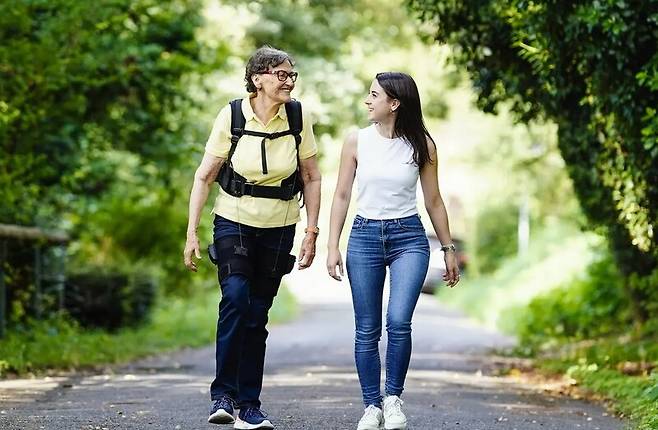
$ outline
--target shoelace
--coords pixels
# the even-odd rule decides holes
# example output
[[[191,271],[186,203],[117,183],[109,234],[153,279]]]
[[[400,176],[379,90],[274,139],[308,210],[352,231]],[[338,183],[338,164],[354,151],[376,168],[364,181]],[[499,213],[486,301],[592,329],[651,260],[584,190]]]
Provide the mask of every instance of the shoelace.
[[[225,409],[227,406],[232,408],[233,407],[233,403],[229,398],[223,397],[217,400],[216,399],[215,405],[219,407],[220,408]]]
[[[246,412],[245,413],[245,418],[263,418],[263,419],[267,417],[267,415],[258,408],[248,408]]]
[[[378,408],[372,405],[370,405],[365,411],[365,416],[369,418],[371,417],[373,418],[377,418],[377,417],[379,410]]]
[[[385,409],[387,417],[388,416],[395,414],[402,414],[401,407],[403,403],[404,402],[400,399],[398,398],[388,403],[387,402],[387,407]]]

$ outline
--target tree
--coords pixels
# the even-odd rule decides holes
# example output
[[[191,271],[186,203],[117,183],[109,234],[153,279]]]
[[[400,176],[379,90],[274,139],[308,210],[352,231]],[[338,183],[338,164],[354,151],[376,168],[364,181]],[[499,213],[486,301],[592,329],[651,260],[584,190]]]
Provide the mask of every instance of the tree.
[[[139,257],[158,257],[175,255],[179,266],[179,241],[173,239],[173,200],[181,192],[172,183],[193,154],[194,119],[191,110],[194,105],[186,80],[221,64],[221,60],[196,40],[196,30],[201,25],[200,0],[103,0],[96,2],[69,0],[21,0],[0,3],[0,196],[0,222],[65,228],[74,239],[70,254],[78,255],[83,268],[95,262],[107,267],[108,260],[97,259],[112,248],[115,263],[121,253],[138,258],[127,259],[133,267]],[[28,252],[24,261],[13,260],[13,274],[8,281],[12,308],[29,302],[31,258]],[[20,256],[24,249],[11,249],[13,256]],[[160,257],[155,266],[166,266]],[[138,229],[126,229],[126,225],[137,225]]]
[[[604,231],[623,275],[647,276],[658,268],[658,249],[654,230],[658,220],[658,143],[658,62],[656,24],[658,17],[658,1],[640,1],[593,0],[585,2],[484,0],[447,1],[425,0],[407,0],[408,6],[421,20],[434,25],[433,35],[436,40],[454,47],[454,61],[468,71],[478,95],[478,106],[485,111],[495,113],[501,103],[509,104],[519,121],[526,122],[537,119],[549,119],[558,125],[559,147],[583,210],[594,227]],[[635,306],[637,321],[647,319],[651,292],[626,286]]]

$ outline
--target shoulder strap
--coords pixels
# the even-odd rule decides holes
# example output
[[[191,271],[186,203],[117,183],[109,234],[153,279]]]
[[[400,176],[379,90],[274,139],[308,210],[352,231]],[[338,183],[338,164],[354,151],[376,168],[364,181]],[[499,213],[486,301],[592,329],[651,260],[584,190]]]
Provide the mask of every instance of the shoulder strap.
[[[288,120],[288,124],[290,132],[294,137],[296,145],[296,149],[297,169],[294,174],[295,189],[299,194],[299,198],[302,202],[301,207],[305,205],[303,190],[303,181],[301,177],[301,171],[299,153],[299,148],[301,141],[301,133],[303,129],[303,123],[302,106],[300,102],[294,99],[285,104],[286,111]]]
[[[303,129],[302,107],[300,102],[294,99],[289,102],[285,104],[285,107],[287,115],[290,132],[294,137],[296,142],[297,148],[301,142],[301,133]]]
[[[246,119],[242,111],[242,99],[235,99],[230,102],[231,110],[231,145],[228,156],[227,160],[227,164],[230,163],[233,154],[236,148],[238,140],[241,138],[244,133],[244,128],[246,123]]]

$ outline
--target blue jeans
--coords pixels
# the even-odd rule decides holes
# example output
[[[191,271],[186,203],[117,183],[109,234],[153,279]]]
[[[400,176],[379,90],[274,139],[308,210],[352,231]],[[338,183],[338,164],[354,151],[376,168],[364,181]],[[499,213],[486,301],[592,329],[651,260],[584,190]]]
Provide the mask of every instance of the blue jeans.
[[[386,318],[388,341],[386,356],[385,394],[401,396],[410,360],[412,344],[411,337],[411,320],[428,269],[430,250],[425,231],[418,215],[396,219],[384,220],[367,219],[357,215],[353,224],[348,245],[346,263],[348,276],[351,286],[356,328],[355,339],[355,360],[365,406],[381,406],[380,379],[381,367],[379,349],[382,325],[382,300],[386,266],[390,268],[390,294]]]
[[[214,222],[214,243],[218,253],[218,266],[220,286],[222,294],[219,309],[216,337],[216,374],[210,389],[212,401],[225,396],[232,398],[240,408],[260,407],[259,397],[261,392],[266,344],[268,314],[278,290],[283,273],[272,269],[287,261],[294,240],[295,225],[273,228],[259,228],[241,224],[216,216]],[[234,254],[235,246],[248,250],[242,254]]]

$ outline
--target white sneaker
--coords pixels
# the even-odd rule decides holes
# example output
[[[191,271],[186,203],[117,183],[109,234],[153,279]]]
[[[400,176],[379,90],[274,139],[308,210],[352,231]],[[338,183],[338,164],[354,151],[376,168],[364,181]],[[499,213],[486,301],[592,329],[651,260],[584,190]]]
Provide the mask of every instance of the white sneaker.
[[[403,402],[398,396],[387,396],[384,400],[383,405],[384,429],[389,430],[407,430],[407,419],[401,409]]]
[[[381,409],[373,405],[369,405],[365,410],[363,415],[358,424],[357,430],[379,430],[382,428],[383,418],[383,414]]]

